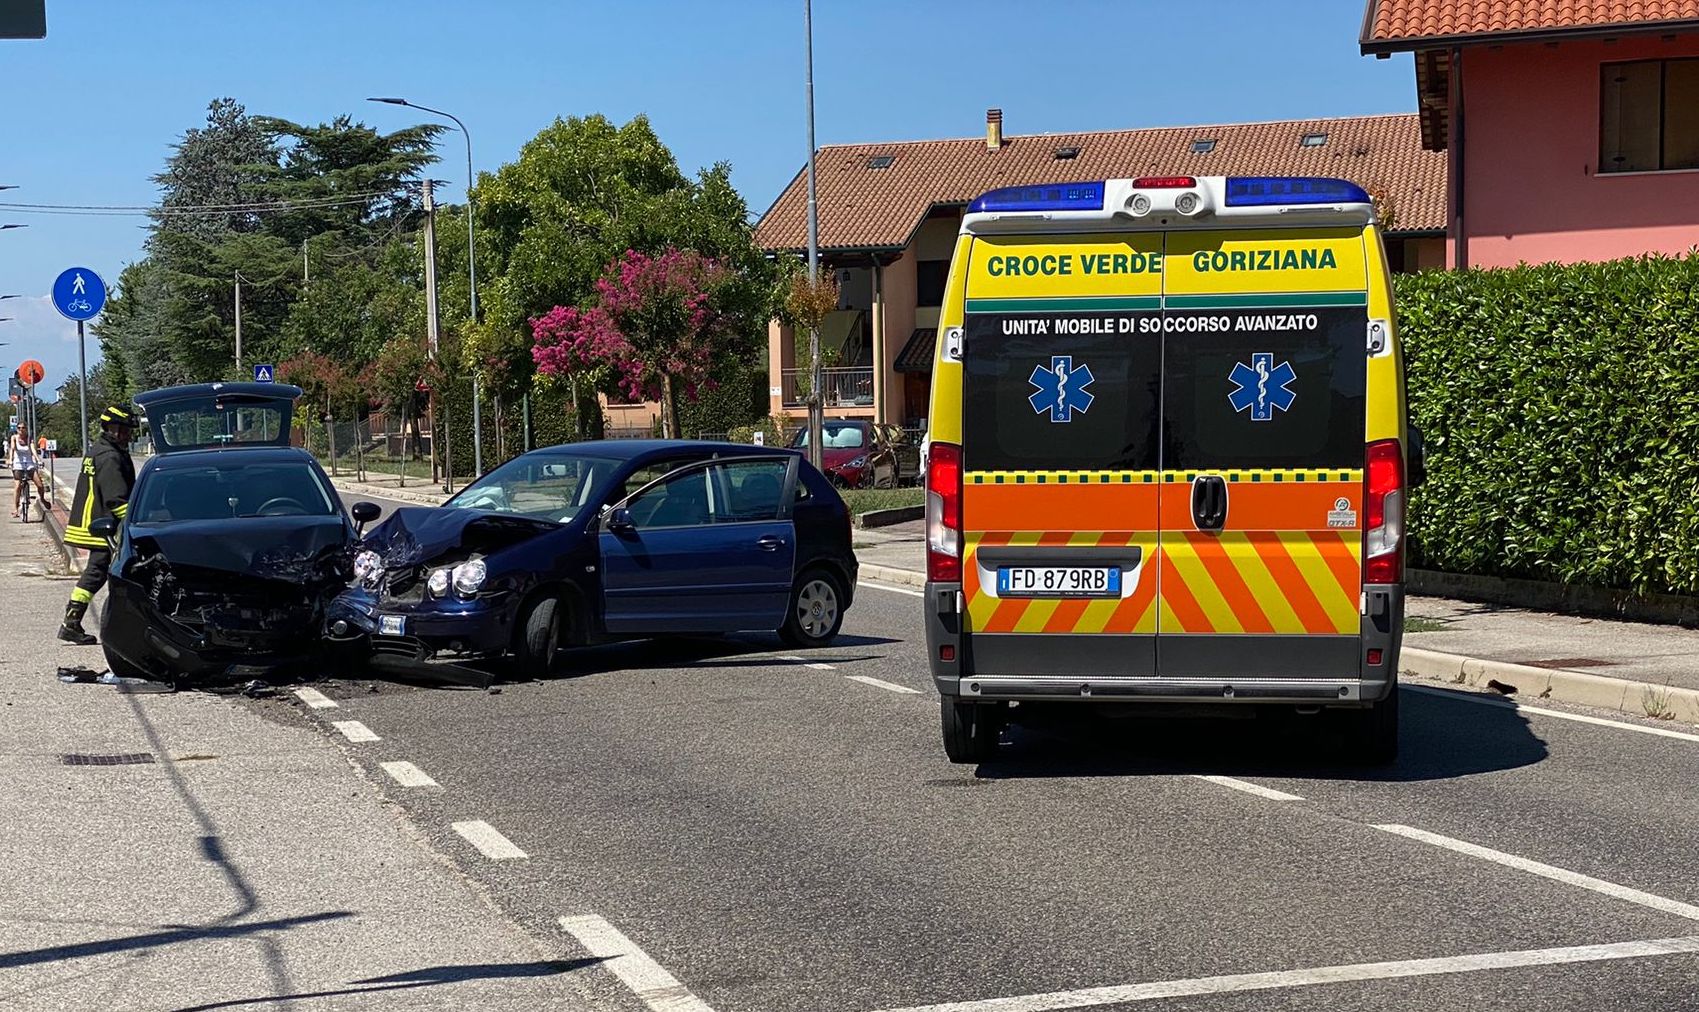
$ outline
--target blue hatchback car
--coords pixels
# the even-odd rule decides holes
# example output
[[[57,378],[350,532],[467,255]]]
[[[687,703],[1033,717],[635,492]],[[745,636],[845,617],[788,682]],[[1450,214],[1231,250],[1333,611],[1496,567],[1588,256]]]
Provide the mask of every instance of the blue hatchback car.
[[[564,445],[533,451],[498,467],[437,508],[402,507],[364,536],[355,556],[353,584],[332,603],[325,622],[332,641],[369,647],[372,660],[408,665],[512,657],[527,671],[547,671],[565,646],[676,634],[773,631],[794,647],[823,646],[835,638],[854,595],[858,566],[852,551],[849,511],[836,491],[801,455],[787,450],[728,443],[617,440]]]

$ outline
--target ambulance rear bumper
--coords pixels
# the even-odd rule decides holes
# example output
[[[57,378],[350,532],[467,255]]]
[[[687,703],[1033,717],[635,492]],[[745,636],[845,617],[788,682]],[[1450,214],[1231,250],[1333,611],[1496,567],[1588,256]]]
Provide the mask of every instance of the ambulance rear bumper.
[[[932,583],[927,586],[924,609],[928,657],[936,688],[942,695],[989,701],[1109,702],[1113,701],[1360,706],[1383,700],[1395,685],[1404,616],[1404,590],[1398,585],[1369,586],[1364,589],[1360,636],[1268,635],[1152,636],[1007,634],[968,634],[963,619],[959,584]]]

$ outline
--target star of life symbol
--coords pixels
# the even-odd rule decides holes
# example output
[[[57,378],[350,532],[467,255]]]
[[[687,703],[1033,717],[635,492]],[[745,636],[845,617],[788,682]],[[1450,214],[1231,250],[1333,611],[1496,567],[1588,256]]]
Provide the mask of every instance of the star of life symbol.
[[[1071,422],[1074,413],[1085,414],[1096,397],[1085,389],[1096,381],[1088,365],[1074,367],[1071,356],[1053,356],[1049,369],[1041,365],[1036,366],[1028,382],[1037,390],[1028,398],[1035,412],[1042,415],[1048,413],[1050,422]]]
[[[1229,394],[1230,402],[1236,412],[1249,411],[1252,421],[1268,421],[1274,417],[1274,410],[1289,411],[1296,395],[1290,386],[1296,379],[1296,372],[1288,361],[1275,366],[1272,353],[1252,353],[1250,365],[1236,362],[1228,378],[1236,387]]]

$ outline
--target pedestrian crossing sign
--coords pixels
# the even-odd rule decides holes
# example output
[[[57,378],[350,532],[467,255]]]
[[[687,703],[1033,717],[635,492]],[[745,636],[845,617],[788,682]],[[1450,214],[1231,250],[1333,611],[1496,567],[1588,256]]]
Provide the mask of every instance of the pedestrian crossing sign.
[[[254,382],[269,383],[274,382],[274,366],[270,364],[258,364],[253,367]]]

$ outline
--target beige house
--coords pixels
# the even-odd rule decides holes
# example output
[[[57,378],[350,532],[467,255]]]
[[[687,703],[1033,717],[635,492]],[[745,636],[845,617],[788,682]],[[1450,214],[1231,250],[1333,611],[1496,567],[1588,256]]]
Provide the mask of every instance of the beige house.
[[[988,111],[984,138],[823,146],[816,154],[819,243],[822,264],[836,271],[841,291],[839,308],[822,327],[821,342],[828,365],[822,382],[828,417],[859,417],[924,429],[933,348],[946,274],[963,210],[975,196],[997,187],[1165,174],[1338,176],[1365,186],[1380,204],[1393,268],[1402,271],[1445,266],[1445,154],[1424,149],[1417,114],[1006,137],[1000,110]],[[769,401],[772,415],[806,417],[807,339],[775,321],[769,328]],[[803,252],[806,247],[806,182],[801,172],[762,217],[756,239],[769,252]]]

